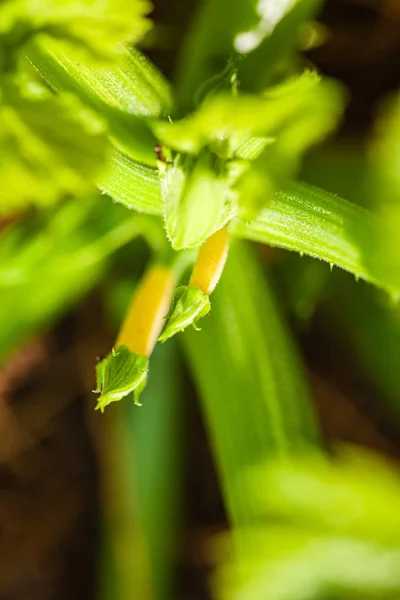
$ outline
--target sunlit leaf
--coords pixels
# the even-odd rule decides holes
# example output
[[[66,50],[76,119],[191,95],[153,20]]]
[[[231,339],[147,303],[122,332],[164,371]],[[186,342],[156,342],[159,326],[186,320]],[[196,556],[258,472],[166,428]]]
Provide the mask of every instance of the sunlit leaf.
[[[400,509],[400,479],[396,470],[382,460],[353,450],[335,459],[316,454],[294,457],[290,460],[257,465],[249,470],[241,484],[253,499],[262,518],[256,528],[240,531],[241,545],[237,547],[234,560],[220,573],[218,583],[218,597],[239,600],[265,598],[272,600],[310,600],[335,597],[350,598],[392,599],[398,595],[400,588]]]
[[[81,100],[100,113],[108,126],[111,141],[127,155],[140,162],[155,166],[156,162],[155,147],[157,142],[144,117],[166,115],[171,107],[171,97],[168,85],[156,68],[136,49],[122,49],[120,60],[111,66],[95,68],[73,61],[64,54],[54,53],[45,50],[36,44],[32,44],[26,48],[29,58],[50,86],[57,92],[61,94],[73,92],[79,96]]]
[[[228,510],[231,518],[236,525],[249,524],[259,517],[257,508],[240,483],[244,471],[261,460],[284,455],[298,448],[307,440],[315,443],[318,437],[313,419],[307,387],[289,334],[282,320],[263,272],[254,255],[239,243],[232,245],[222,277],[212,297],[211,313],[202,320],[201,332],[187,330],[181,338],[201,400]]]
[[[4,0],[0,7],[0,53],[22,50],[25,43],[34,38],[45,43],[51,43],[55,48],[66,51],[75,58],[102,61],[118,56],[121,42],[137,42],[149,28],[150,23],[145,17],[151,6],[146,0],[81,0],[73,2],[66,0]]]
[[[277,193],[271,202],[254,221],[234,221],[232,225],[232,233],[241,237],[306,254],[329,262],[332,266],[336,265],[371,283],[386,290],[393,295],[397,295],[399,291],[390,279],[384,276],[381,257],[376,252],[372,241],[382,234],[383,222],[378,215],[324,191],[301,183],[292,185]]]
[[[98,183],[99,188],[110,196],[115,200],[136,211],[154,215],[162,215],[163,209],[159,172],[154,168],[138,163],[123,153],[115,149],[112,153],[105,174],[100,177]]]

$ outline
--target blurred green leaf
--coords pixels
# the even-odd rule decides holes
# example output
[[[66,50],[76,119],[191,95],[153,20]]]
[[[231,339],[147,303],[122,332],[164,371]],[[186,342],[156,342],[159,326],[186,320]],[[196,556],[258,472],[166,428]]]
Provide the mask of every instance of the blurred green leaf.
[[[242,484],[264,518],[255,529],[241,532],[243,545],[233,561],[221,572],[218,583],[219,597],[228,599],[311,600],[321,598],[355,598],[394,599],[400,592],[400,481],[397,470],[377,457],[349,450],[333,460],[313,453],[286,461],[258,465],[249,470]]]
[[[141,221],[144,217],[135,216],[127,219],[125,210],[95,196],[66,203],[46,216],[26,219],[3,232],[0,238],[0,360],[4,359],[15,347],[33,334],[50,325],[58,317],[94,286],[104,272],[111,254],[135,237],[141,234],[145,227]]]
[[[78,59],[101,61],[112,59],[119,55],[121,42],[135,42],[143,36],[149,28],[151,22],[144,18],[151,5],[147,0],[82,0],[71,2],[64,0],[3,0],[0,6],[0,65],[3,66],[10,61],[10,52],[21,50],[26,42],[34,38],[46,43],[52,43],[54,47],[67,52]]]
[[[307,388],[292,342],[275,304],[271,290],[254,255],[242,243],[234,243],[231,248],[222,277],[214,293],[210,315],[203,319],[201,332],[187,331],[181,338],[201,400],[220,476],[225,501],[231,518],[236,526],[248,525],[259,517],[258,510],[244,487],[238,486],[245,470],[259,461],[277,456],[283,456],[297,449],[307,440],[316,443],[318,439]]]
[[[244,484],[255,504],[259,506],[258,513],[269,519],[275,518],[309,530],[378,543],[395,547],[400,546],[400,481],[399,472],[382,458],[350,447],[341,450],[333,460],[323,455],[311,454],[297,460],[293,458],[286,462],[269,466],[256,466],[244,476],[249,480]]]
[[[32,204],[47,206],[59,200],[64,196],[83,194],[94,191],[94,181],[105,161],[107,145],[103,123],[90,109],[84,107],[72,95],[56,99],[45,89],[40,89],[37,93],[23,96],[13,95],[6,97],[6,102],[0,106],[0,176],[4,185],[0,205],[0,215],[7,215],[21,210]]]
[[[320,535],[316,535],[311,532],[281,526],[259,531],[247,532],[246,547],[253,549],[240,562],[220,574],[216,597],[225,600],[258,600],[263,597],[272,600],[313,600],[326,599],[393,600],[398,597],[400,586],[400,550],[352,539]],[[256,548],[257,556],[253,553]]]

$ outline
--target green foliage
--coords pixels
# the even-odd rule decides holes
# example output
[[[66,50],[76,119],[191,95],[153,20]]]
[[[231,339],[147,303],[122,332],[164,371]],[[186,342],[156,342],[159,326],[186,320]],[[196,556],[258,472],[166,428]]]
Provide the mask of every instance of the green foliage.
[[[0,326],[1,330],[0,345],[0,361],[30,336],[46,328],[90,290],[97,283],[107,268],[110,256],[119,248],[141,233],[143,226],[137,216],[128,218],[121,207],[111,205],[104,199],[95,196],[65,203],[60,208],[40,217],[28,217],[5,230],[0,237]]]
[[[46,89],[39,88],[30,94],[17,95],[11,94],[6,96],[0,108],[0,122],[3,124],[0,131],[0,173],[3,189],[0,205],[0,215],[6,215],[25,208],[25,203],[48,206],[65,196],[95,192],[94,182],[105,159],[107,149],[103,123],[96,115],[82,105],[72,96],[54,99]]]
[[[0,4],[0,131],[0,173],[6,191],[0,203],[0,214],[10,214],[33,204],[48,205],[66,196],[87,194],[104,164],[107,153],[104,122],[70,95],[76,91],[73,86],[67,88],[62,98],[56,98],[38,83],[36,73],[29,69],[23,54],[30,47],[44,48],[57,54],[67,52],[72,60],[80,59],[99,64],[119,59],[122,52],[120,42],[135,41],[144,34],[150,23],[143,18],[150,6],[144,0],[108,2],[93,0],[71,3],[64,0],[6,0]],[[122,139],[122,146],[128,144],[122,135],[128,125],[118,112],[112,123],[111,133]],[[147,142],[152,145],[152,136],[147,131]]]
[[[295,600],[319,598],[358,598],[393,599],[400,591],[400,482],[397,471],[377,457],[348,450],[333,461],[319,454],[308,454],[300,458],[267,465],[260,464],[247,472],[241,484],[247,491],[262,518],[256,528],[242,531],[242,545],[235,561],[220,575],[219,586],[221,598],[250,600],[267,597],[271,600]]]
[[[244,238],[300,252],[329,262],[351,272],[355,275],[386,290],[393,296],[398,296],[398,289],[383,268],[384,258],[374,247],[371,241],[376,240],[385,233],[389,240],[391,234],[380,217],[369,211],[317,188],[301,183],[294,183],[276,194],[269,206],[265,208],[255,220],[250,222],[238,221],[233,222],[233,233]]]
[[[272,291],[253,252],[240,243],[232,245],[224,272],[214,293],[210,316],[205,319],[199,332],[187,331],[181,338],[200,396],[229,514],[236,526],[247,526],[260,516],[247,490],[239,484],[244,471],[260,461],[278,456],[285,456],[299,449],[306,442],[319,443],[308,391],[294,347],[274,300]]]
[[[165,341],[209,312],[199,332],[191,328],[179,337],[199,396],[217,466],[238,560],[224,570],[217,593],[224,599],[312,600],[318,598],[368,598],[393,600],[399,593],[399,485],[390,470],[372,459],[346,458],[335,462],[314,453],[294,463],[293,456],[322,444],[301,365],[271,284],[254,252],[237,237],[325,260],[386,291],[394,300],[400,296],[398,226],[398,103],[383,112],[371,147],[369,205],[363,197],[357,204],[295,180],[307,151],[333,131],[343,112],[345,96],[339,84],[315,73],[297,54],[301,30],[318,9],[320,0],[283,0],[276,2],[249,0],[204,0],[182,49],[176,85],[172,87],[142,53],[126,44],[136,43],[149,28],[146,0],[76,0],[0,0],[0,176],[3,182],[0,216],[20,220],[4,228],[0,238],[0,358],[4,358],[26,339],[49,326],[101,280],[115,261],[124,260],[135,280],[143,270],[143,259],[122,258],[114,253],[136,236],[143,235],[157,264],[170,265],[178,286],[161,340]],[[171,536],[177,479],[174,469],[177,453],[175,356],[170,346],[157,347],[151,359],[119,346],[97,365],[98,409],[115,402],[113,446],[121,505],[119,529],[110,517],[107,527],[121,597],[170,597],[171,549],[162,543]],[[330,300],[342,314],[333,321],[351,333],[347,337],[366,374],[397,402],[398,312],[366,301],[353,282]],[[194,258],[193,250],[226,224],[231,240],[228,262],[212,300],[198,288],[179,285],[182,272]],[[309,318],[318,302],[331,293],[331,280],[316,262],[295,277],[290,269],[276,268],[292,289],[286,298],[297,313]],[[153,363],[155,374],[144,397],[165,399],[164,412],[152,400],[138,417],[132,402],[116,402],[132,394],[137,402]],[[129,567],[133,540],[141,568]],[[303,301],[295,300],[302,279]],[[140,527],[131,518],[135,509]]]
[[[77,2],[69,2],[65,0],[4,0],[0,7],[0,31],[1,67],[8,67],[13,53],[21,50],[28,41],[35,38],[44,43],[50,43],[56,48],[71,54],[76,58],[94,60],[111,60],[120,53],[119,43],[124,42],[136,42],[149,28],[150,22],[144,19],[144,15],[149,11],[150,5],[146,0],[135,0],[128,2],[124,0],[81,0]]]

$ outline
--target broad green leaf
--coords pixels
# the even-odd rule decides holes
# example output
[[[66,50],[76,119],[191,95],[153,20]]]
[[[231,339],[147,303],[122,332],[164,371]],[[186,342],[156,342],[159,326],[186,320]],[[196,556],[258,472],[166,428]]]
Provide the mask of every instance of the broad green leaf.
[[[261,463],[248,471],[242,484],[255,503],[262,518],[256,528],[241,531],[243,546],[219,575],[217,597],[229,599],[310,600],[322,598],[366,598],[378,600],[396,598],[400,590],[400,479],[396,470],[380,458],[366,455],[353,450],[333,460],[321,455],[307,455],[266,465]]]
[[[182,331],[191,325],[198,330],[196,323],[209,313],[211,307],[209,297],[206,293],[197,287],[185,286],[179,286],[176,290],[170,311],[166,317],[167,321],[165,328],[159,338],[160,341],[165,342],[177,333]]]
[[[72,2],[65,0],[4,0],[0,6],[0,52],[5,54],[8,61],[7,53],[23,49],[25,43],[31,39],[35,38],[67,52],[78,59],[101,61],[113,59],[119,55],[121,42],[137,42],[149,28],[151,22],[144,18],[151,5],[147,0],[79,0]]]
[[[396,296],[400,291],[384,273],[381,257],[375,252],[374,242],[382,232],[383,222],[378,215],[331,194],[302,183],[297,183],[289,186],[276,194],[271,202],[255,220],[247,222],[236,220],[231,225],[232,233],[237,236],[310,255],[340,267]]]
[[[299,27],[308,19],[314,15],[320,3],[319,0],[280,0],[276,1],[240,0],[204,0],[192,25],[189,30],[181,52],[178,68],[178,87],[179,97],[184,106],[190,106],[197,89],[209,79],[224,71],[233,53],[240,57],[238,78],[240,86],[245,90],[263,89],[273,73],[281,66],[282,59],[296,46]]]
[[[242,244],[238,242],[232,245],[222,277],[213,295],[210,315],[203,320],[201,332],[187,331],[180,337],[200,396],[220,476],[223,493],[230,516],[236,526],[249,524],[259,517],[255,506],[245,489],[239,485],[244,472],[252,465],[275,456],[284,456],[299,448],[307,440],[315,443],[318,437],[313,419],[307,387],[291,339],[275,304],[271,290],[253,253]]]
[[[175,250],[195,247],[201,244],[213,233],[221,228],[234,214],[234,198],[229,183],[229,173],[224,162],[205,151],[194,159],[188,156],[178,155],[172,165],[168,165],[161,179],[161,186],[163,198],[166,232],[172,246]]]
[[[128,346],[121,346],[114,350],[104,359],[99,362],[97,366],[97,387],[95,392],[100,394],[97,403],[96,409],[100,409],[103,413],[105,407],[112,402],[119,401],[130,393],[135,391],[135,403],[138,404],[138,395],[144,388],[147,376],[149,362],[147,357],[140,355],[129,350]]]
[[[32,204],[48,206],[68,195],[82,195],[94,190],[94,182],[106,158],[107,144],[104,126],[95,113],[82,105],[72,96],[65,96],[61,99],[54,98],[49,92],[44,89],[37,93],[21,96],[16,94],[7,96],[4,103],[0,107],[0,172],[3,188],[0,204],[0,216],[19,211]]]
[[[158,345],[152,357],[152,375],[142,397],[146,406],[145,410],[137,411],[133,402],[119,403],[110,408],[102,425],[106,428],[107,442],[104,449],[107,468],[102,470],[106,487],[112,494],[110,501],[103,506],[103,519],[108,552],[102,564],[99,594],[102,600],[129,600],[133,597],[161,600],[171,600],[176,558],[175,547],[179,532],[181,461],[182,454],[181,407],[178,380],[179,373],[176,350],[173,343],[162,347]],[[104,578],[112,581],[107,590],[104,585]]]

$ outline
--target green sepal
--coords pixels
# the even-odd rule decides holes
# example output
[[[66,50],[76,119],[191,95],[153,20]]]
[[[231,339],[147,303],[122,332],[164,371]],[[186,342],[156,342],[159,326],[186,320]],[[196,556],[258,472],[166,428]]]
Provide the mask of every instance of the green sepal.
[[[184,286],[180,286],[176,290],[170,311],[165,318],[168,319],[165,329],[158,339],[163,342],[166,341],[177,333],[184,330],[191,325],[197,330],[199,329],[196,325],[200,319],[209,313],[211,307],[208,295],[198,287]]]
[[[146,384],[149,361],[147,357],[133,352],[126,346],[121,346],[114,350],[97,365],[96,373],[97,377],[97,388],[94,393],[100,393],[96,408],[103,412],[105,407],[112,402],[120,400],[132,392],[134,392],[134,396],[135,404],[140,405],[138,399]]]
[[[161,184],[166,231],[169,239],[174,250],[179,250],[196,247],[203,243],[209,236],[222,227],[234,216],[235,202],[234,193],[231,188],[231,178],[226,163],[205,149],[197,158],[178,154],[175,159],[174,163],[168,166],[161,179]]]

